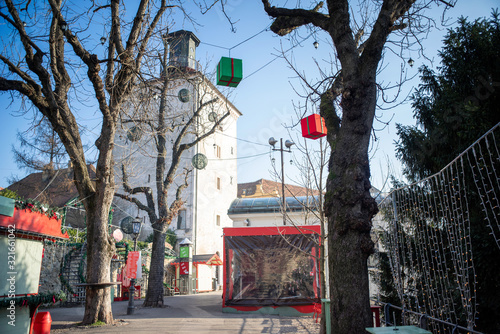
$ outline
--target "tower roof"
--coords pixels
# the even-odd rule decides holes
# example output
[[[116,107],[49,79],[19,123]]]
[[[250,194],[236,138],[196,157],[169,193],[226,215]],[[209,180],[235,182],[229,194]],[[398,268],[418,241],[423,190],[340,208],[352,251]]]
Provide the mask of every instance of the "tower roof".
[[[195,43],[196,47],[198,47],[200,43],[200,41],[195,34],[190,31],[183,30],[180,30],[173,32],[166,35],[165,37],[170,43],[170,40],[178,39],[179,38],[188,37],[194,40],[196,44]]]

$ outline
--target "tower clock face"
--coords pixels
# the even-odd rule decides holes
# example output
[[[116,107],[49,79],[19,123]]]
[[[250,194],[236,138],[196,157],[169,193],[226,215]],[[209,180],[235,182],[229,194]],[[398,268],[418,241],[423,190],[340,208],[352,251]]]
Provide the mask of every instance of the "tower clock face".
[[[192,159],[192,165],[197,169],[204,169],[207,165],[208,161],[207,157],[203,154],[201,153],[197,153],[199,154],[194,155]]]
[[[190,101],[191,95],[190,91],[188,89],[184,88],[178,92],[178,97],[181,102],[185,103]]]

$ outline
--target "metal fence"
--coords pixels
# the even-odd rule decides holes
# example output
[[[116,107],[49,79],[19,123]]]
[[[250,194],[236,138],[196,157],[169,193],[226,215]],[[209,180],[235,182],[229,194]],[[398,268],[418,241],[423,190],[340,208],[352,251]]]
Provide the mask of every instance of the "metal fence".
[[[477,331],[465,328],[465,327],[435,318],[426,314],[420,313],[387,303],[382,302],[377,300],[376,303],[383,307],[383,317],[382,321],[387,326],[402,325],[417,324],[420,328],[428,330],[432,328],[434,333],[440,333],[463,334],[467,333],[474,334],[484,334],[481,332]]]

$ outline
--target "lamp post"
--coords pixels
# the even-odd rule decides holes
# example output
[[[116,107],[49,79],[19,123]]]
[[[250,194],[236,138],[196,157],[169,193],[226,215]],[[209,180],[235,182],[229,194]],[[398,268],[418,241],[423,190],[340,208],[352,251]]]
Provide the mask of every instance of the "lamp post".
[[[135,277],[131,278],[130,282],[129,295],[129,301],[127,309],[127,315],[130,315],[134,313],[135,308],[134,304],[135,290],[135,281],[136,281]],[[132,222],[132,233],[134,237],[134,252],[136,251],[137,247],[137,240],[140,233],[142,222],[142,220],[138,217],[133,221]]]
[[[280,138],[280,148],[275,148],[275,144],[278,142],[274,137],[270,137],[268,142],[272,146],[272,150],[275,151],[280,151],[281,153],[281,172],[282,190],[282,194],[283,216],[283,225],[286,225],[286,199],[285,195],[284,166],[284,156],[283,152],[287,152],[291,153],[291,147],[295,143],[286,139],[285,144],[286,149],[283,148],[283,140],[284,139]]]

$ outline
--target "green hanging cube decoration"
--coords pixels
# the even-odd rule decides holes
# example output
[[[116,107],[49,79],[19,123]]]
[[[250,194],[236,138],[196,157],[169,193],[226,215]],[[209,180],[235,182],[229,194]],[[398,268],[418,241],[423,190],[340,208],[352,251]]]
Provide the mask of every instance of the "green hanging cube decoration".
[[[230,58],[226,57],[222,57],[217,67],[217,85],[233,87],[237,87],[241,81],[243,76],[242,72],[242,60],[240,59]]]

